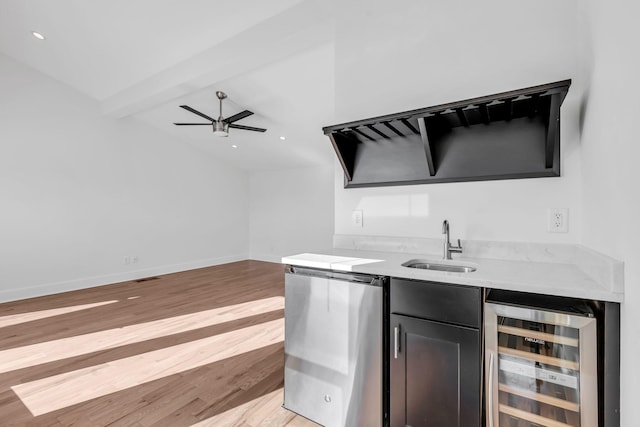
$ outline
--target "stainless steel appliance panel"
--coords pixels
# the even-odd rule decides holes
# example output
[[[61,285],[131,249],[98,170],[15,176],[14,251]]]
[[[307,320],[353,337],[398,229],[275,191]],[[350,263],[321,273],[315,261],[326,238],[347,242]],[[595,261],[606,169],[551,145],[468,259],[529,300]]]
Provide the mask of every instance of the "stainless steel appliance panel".
[[[371,276],[344,274],[305,269],[292,268],[285,276],[285,370],[284,407],[327,427],[358,426],[374,427],[382,425],[382,379],[383,291],[380,280]]]

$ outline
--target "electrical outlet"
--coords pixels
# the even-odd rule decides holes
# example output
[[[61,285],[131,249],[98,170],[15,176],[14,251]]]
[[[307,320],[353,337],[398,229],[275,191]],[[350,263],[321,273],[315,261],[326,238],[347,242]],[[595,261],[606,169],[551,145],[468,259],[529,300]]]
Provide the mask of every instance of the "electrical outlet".
[[[133,264],[137,264],[139,260],[137,255],[135,255],[131,257],[131,263]]]
[[[553,208],[548,210],[548,231],[554,233],[568,233],[568,220],[569,210],[566,208]]]
[[[363,211],[361,210],[353,210],[352,212],[351,223],[352,221],[352,226],[357,227],[363,227]]]

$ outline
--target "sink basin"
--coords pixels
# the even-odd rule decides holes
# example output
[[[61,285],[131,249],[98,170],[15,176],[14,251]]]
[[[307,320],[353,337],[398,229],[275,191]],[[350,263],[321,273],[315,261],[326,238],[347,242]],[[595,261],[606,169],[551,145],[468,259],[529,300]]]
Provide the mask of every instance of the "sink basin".
[[[476,271],[476,267],[466,265],[446,264],[433,262],[433,261],[417,259],[413,259],[401,264],[405,267],[423,269],[439,271],[452,272],[465,273],[472,272]]]

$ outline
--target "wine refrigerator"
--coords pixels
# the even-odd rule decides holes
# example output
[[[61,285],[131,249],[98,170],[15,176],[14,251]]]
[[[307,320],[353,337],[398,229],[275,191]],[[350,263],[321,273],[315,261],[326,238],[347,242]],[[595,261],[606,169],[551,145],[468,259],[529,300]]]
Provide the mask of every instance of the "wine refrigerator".
[[[593,315],[586,313],[568,313],[486,302],[485,307],[485,410],[487,427],[598,427],[598,405],[597,320]]]

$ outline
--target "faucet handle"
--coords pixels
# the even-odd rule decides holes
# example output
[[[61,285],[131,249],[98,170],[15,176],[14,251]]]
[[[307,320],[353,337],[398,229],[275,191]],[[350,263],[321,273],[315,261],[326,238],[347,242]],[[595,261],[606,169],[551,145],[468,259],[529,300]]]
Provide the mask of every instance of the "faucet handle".
[[[463,252],[463,248],[462,248],[460,239],[458,239],[457,238],[458,242],[457,246],[450,246],[449,250],[450,254],[451,252],[456,253],[461,253]],[[449,257],[448,259],[450,259]]]

